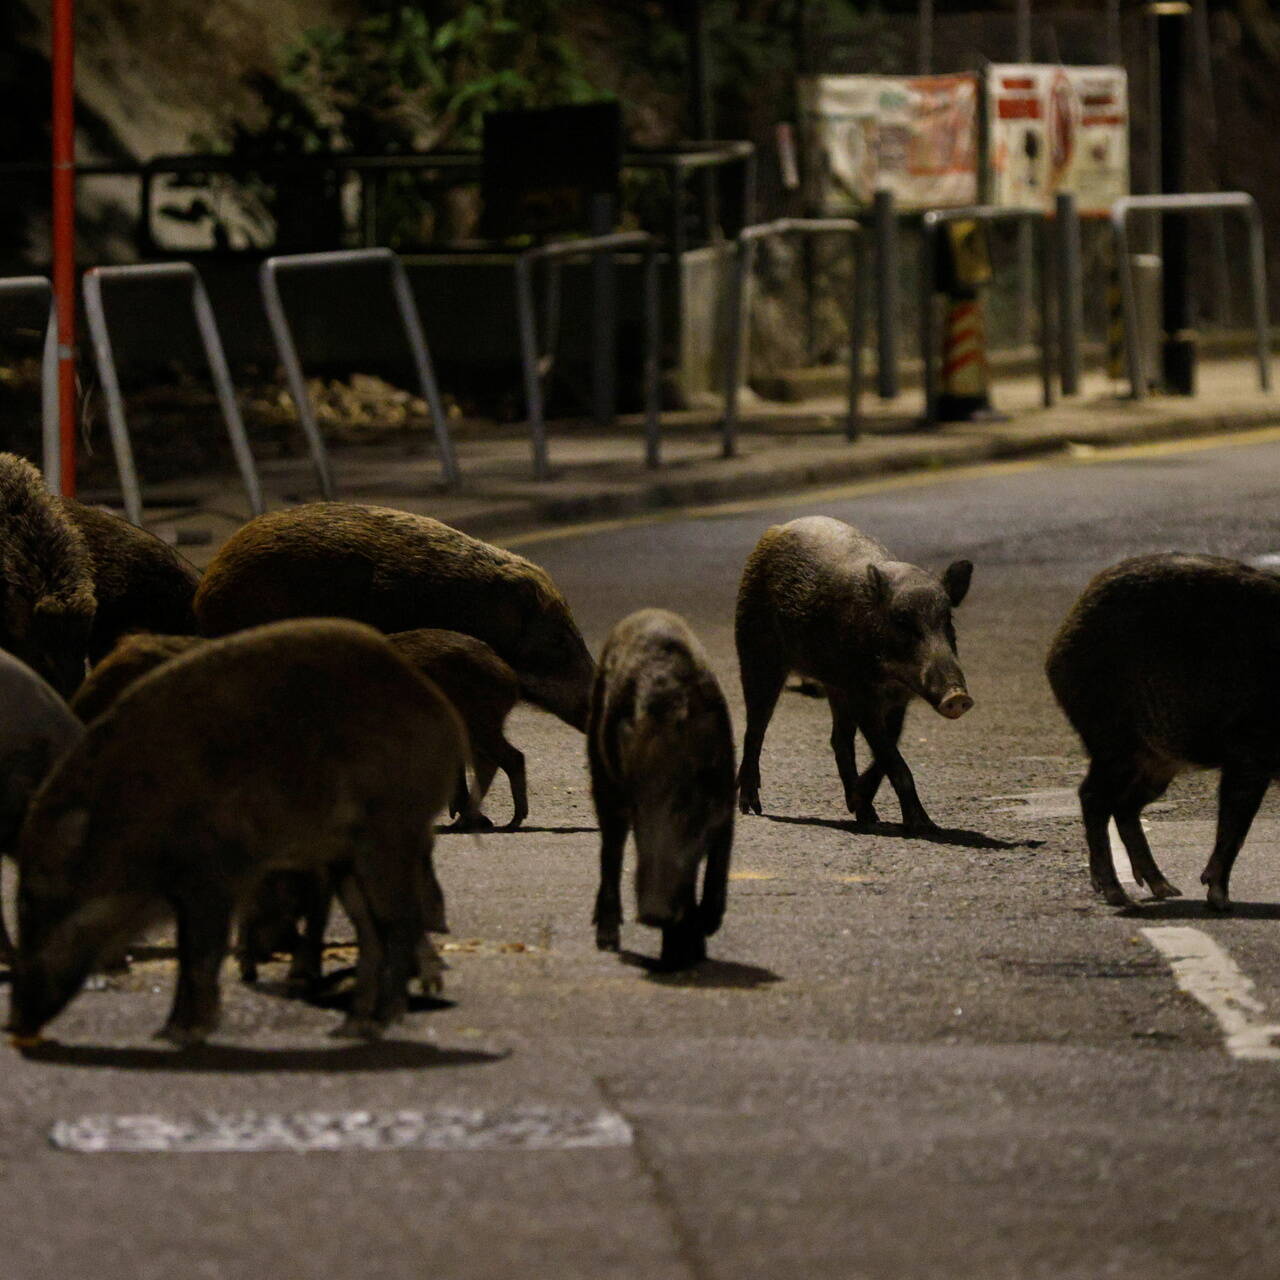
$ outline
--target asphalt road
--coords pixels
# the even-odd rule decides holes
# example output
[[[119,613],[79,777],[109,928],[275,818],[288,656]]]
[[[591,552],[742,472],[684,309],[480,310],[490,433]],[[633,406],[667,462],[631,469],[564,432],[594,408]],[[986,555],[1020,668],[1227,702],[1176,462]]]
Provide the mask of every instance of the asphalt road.
[[[762,816],[739,821],[728,915],[705,966],[689,976],[649,974],[657,934],[628,922],[622,957],[595,952],[590,921],[597,853],[581,736],[536,711],[517,711],[508,733],[528,754],[532,812],[524,832],[440,837],[438,861],[451,916],[447,1005],[417,1008],[390,1042],[352,1048],[326,1038],[339,1013],[281,997],[278,965],[251,991],[226,974],[224,1030],[215,1046],[183,1056],[149,1042],[168,1005],[173,966],[164,943],[140,951],[132,972],[82,995],[50,1029],[57,1041],[29,1059],[5,1049],[0,1111],[0,1200],[6,1276],[158,1277],[695,1277],[1273,1277],[1280,1268],[1280,1060],[1232,1057],[1214,1014],[1177,988],[1169,961],[1141,929],[1196,928],[1228,953],[1252,986],[1249,1017],[1280,1016],[1280,808],[1264,805],[1233,879],[1234,917],[1208,918],[1197,878],[1211,839],[1213,778],[1182,778],[1149,821],[1154,853],[1186,898],[1118,913],[1091,896],[1074,796],[1084,758],[1052,701],[1040,668],[1050,634],[1091,574],[1127,554],[1174,548],[1253,558],[1280,550],[1280,445],[1168,446],[1053,465],[1019,465],[513,541],[560,582],[595,650],[618,617],[649,603],[679,610],[705,641],[741,729],[731,610],[742,562],[767,525],[817,511],[855,522],[904,558],[938,569],[959,555],[975,561],[974,588],[956,618],[974,710],[953,724],[918,706],[909,718],[903,748],[940,835],[906,839],[886,788],[878,831],[855,831],[841,803],[824,703],[785,693],[765,744]],[[524,1106],[622,1117],[634,1136],[628,1145],[548,1149],[84,1154],[54,1149],[49,1134],[58,1121],[150,1115],[194,1123],[209,1115],[427,1111],[471,1107],[476,1127]],[[488,807],[500,822],[508,804],[500,777]]]

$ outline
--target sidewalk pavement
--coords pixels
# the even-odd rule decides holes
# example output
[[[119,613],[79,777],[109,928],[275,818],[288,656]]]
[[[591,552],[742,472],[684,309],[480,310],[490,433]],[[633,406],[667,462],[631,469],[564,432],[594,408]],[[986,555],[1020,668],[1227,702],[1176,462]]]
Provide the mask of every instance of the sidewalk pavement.
[[[430,430],[420,426],[378,436],[376,443],[330,447],[337,497],[428,514],[475,535],[495,540],[558,523],[619,518],[663,509],[710,504],[864,480],[896,473],[1280,425],[1280,395],[1259,390],[1256,363],[1240,357],[1201,360],[1195,397],[1153,396],[1139,403],[1119,395],[1124,389],[1097,372],[1084,375],[1081,394],[1043,408],[1038,378],[1003,376],[992,387],[992,401],[1001,419],[920,428],[923,396],[915,389],[887,403],[870,391],[864,394],[862,436],[852,444],[844,439],[843,398],[827,396],[796,403],[761,402],[743,406],[736,458],[721,458],[719,421],[708,413],[682,412],[663,415],[661,468],[645,468],[641,419],[627,416],[607,430],[574,421],[547,424],[553,478],[533,481],[528,433],[524,426],[463,421],[453,426],[462,484],[453,492],[443,488]],[[143,487],[146,523],[200,566],[250,513],[235,473]],[[259,470],[269,508],[316,499],[320,491],[307,457],[263,461]],[[82,498],[112,505],[114,494],[89,491]]]

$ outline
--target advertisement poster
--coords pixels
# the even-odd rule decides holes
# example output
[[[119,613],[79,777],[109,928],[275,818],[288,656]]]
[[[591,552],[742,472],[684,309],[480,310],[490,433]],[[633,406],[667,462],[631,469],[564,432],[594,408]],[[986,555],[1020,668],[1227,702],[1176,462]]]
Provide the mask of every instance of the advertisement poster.
[[[1129,193],[1128,114],[1127,81],[1123,68],[1104,66],[1072,67],[1037,65],[992,64],[986,71],[986,98],[988,129],[989,199],[992,204],[1050,209],[1059,190],[1075,192],[1081,214],[1104,215],[1116,198]]]
[[[800,83],[806,148],[806,177],[811,207],[827,215],[853,214],[870,206],[877,189],[891,190],[900,209],[912,210],[973,204],[977,198],[977,76],[965,74],[915,77],[846,75],[804,77]]]

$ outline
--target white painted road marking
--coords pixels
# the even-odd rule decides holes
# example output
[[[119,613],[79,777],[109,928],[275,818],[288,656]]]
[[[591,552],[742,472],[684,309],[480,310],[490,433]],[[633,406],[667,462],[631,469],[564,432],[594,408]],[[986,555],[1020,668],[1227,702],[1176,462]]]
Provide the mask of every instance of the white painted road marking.
[[[1183,926],[1145,927],[1140,931],[1170,962],[1178,986],[1201,1003],[1215,1015],[1226,1034],[1226,1049],[1234,1058],[1280,1060],[1280,1048],[1271,1043],[1273,1037],[1280,1035],[1280,1024],[1256,1020],[1250,1015],[1266,1015],[1265,1006],[1251,994],[1254,984],[1238,967],[1228,954],[1206,934],[1197,929]]]
[[[58,1121],[49,1137],[55,1148],[83,1153],[126,1152],[152,1153],[306,1151],[459,1150],[512,1149],[545,1150],[631,1146],[632,1131],[625,1118],[609,1110],[592,1113],[555,1108],[529,1106],[494,1109],[439,1108],[428,1111],[301,1113],[290,1114],[208,1113],[188,1120],[157,1115],[87,1116],[72,1122]]]

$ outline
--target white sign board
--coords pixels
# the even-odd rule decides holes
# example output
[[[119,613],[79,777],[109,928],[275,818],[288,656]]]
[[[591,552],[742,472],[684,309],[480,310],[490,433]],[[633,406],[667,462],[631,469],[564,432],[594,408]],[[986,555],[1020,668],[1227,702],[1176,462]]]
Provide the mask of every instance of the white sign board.
[[[1081,214],[1104,214],[1118,197],[1129,193],[1128,106],[1126,71],[1108,66],[1069,67],[1040,65],[991,64],[986,72],[986,101],[988,128],[989,201],[995,205],[1050,208],[1058,191],[1074,192]]]
[[[879,188],[892,191],[899,209],[914,210],[976,203],[977,195],[977,76],[966,74],[918,77],[841,75],[803,77],[799,85],[804,124],[808,204],[826,215],[846,214],[868,208]]]

